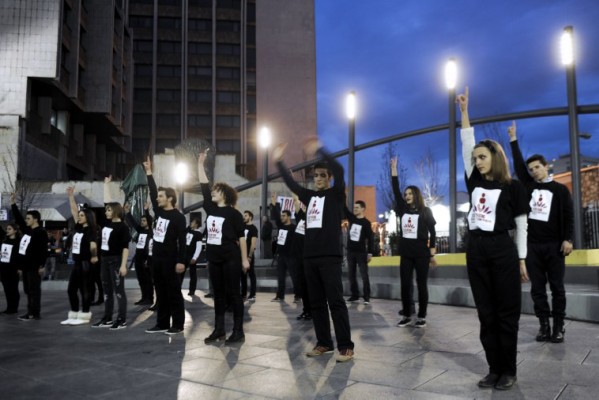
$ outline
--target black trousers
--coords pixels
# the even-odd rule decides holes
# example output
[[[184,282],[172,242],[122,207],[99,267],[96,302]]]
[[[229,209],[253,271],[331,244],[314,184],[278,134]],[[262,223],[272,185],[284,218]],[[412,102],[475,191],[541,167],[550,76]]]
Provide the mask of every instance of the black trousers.
[[[370,301],[370,284],[368,272],[367,254],[363,253],[348,251],[347,255],[348,265],[348,272],[350,284],[351,297],[355,298],[359,298],[359,289],[357,279],[357,269],[359,269],[362,279],[364,299],[366,301]]]
[[[302,299],[304,313],[311,314],[311,307],[310,296],[307,288],[307,284],[304,263],[304,259],[298,259],[296,267],[296,277],[297,291],[299,295]]]
[[[277,262],[277,276],[278,280],[277,293],[277,297],[284,300],[286,288],[286,276],[288,271],[291,278],[294,289],[294,295],[299,296],[296,287],[296,269],[297,261],[294,257],[287,255],[278,255]]]
[[[127,299],[125,291],[125,278],[119,274],[122,257],[120,256],[104,256],[101,260],[101,269],[102,283],[104,290],[105,310],[105,314],[104,318],[110,321],[112,318],[114,307],[114,297],[116,294],[118,306],[118,312],[117,319],[126,320],[127,312]]]
[[[156,291],[157,313],[157,326],[163,329],[167,329],[171,327],[183,330],[184,326],[185,314],[183,297],[181,291],[181,286],[182,276],[175,271],[176,263],[175,257],[152,256],[153,277]]]
[[[304,264],[307,284],[312,310],[313,322],[318,345],[334,348],[330,330],[329,308],[333,322],[338,350],[354,349],[354,344],[351,340],[351,331],[347,307],[343,296],[342,275],[342,257],[337,257],[304,258]]]
[[[91,263],[87,261],[76,261],[71,272],[67,290],[70,303],[71,311],[77,312],[80,311],[79,293],[81,296],[81,311],[86,313],[90,311],[91,298],[90,293],[92,283],[91,276],[92,278]]]
[[[403,315],[409,318],[412,312],[413,296],[413,272],[416,271],[416,278],[418,290],[418,301],[419,303],[418,318],[426,318],[428,302],[428,288],[427,284],[430,259],[430,255],[423,257],[411,257],[401,256],[400,267],[401,291],[401,295],[403,311]]]
[[[90,297],[93,303],[95,297],[96,287],[97,285],[98,295],[98,299],[103,301],[104,297],[104,293],[102,284],[101,273],[101,262],[95,263],[97,264],[92,264],[91,269],[91,278]]]
[[[209,261],[208,265],[214,299],[215,309],[215,328],[221,331],[225,330],[224,320],[225,312],[227,305],[231,306],[233,310],[234,325],[232,330],[243,331],[243,321],[244,307],[239,288],[240,277],[242,273],[241,256],[239,252],[234,252],[228,260],[218,261]]]
[[[535,315],[540,318],[547,318],[552,315],[555,318],[564,318],[566,314],[566,299],[564,283],[565,267],[565,256],[560,252],[561,242],[536,243],[529,243],[526,263],[531,284],[531,294],[534,304]],[[549,283],[552,295],[552,312],[549,306],[546,288],[547,283]]]
[[[189,271],[189,279],[190,277],[189,286],[189,293],[194,294],[197,288],[197,266],[195,265],[190,265],[188,262],[186,266],[186,271]],[[182,282],[183,281],[185,273],[185,271],[180,277]]]
[[[140,256],[139,254],[136,254],[135,259],[135,265],[136,275],[140,288],[143,300],[153,301],[154,297],[154,291],[151,271],[149,266],[147,262],[147,257]]]
[[[5,294],[7,303],[6,311],[10,313],[15,313],[18,311],[18,307],[20,299],[20,296],[18,288],[19,278],[18,271],[17,267],[13,266],[6,265],[2,265],[0,268],[0,276]]]
[[[42,279],[37,268],[32,269],[28,268],[22,270],[23,287],[24,291],[27,296],[28,304],[27,303],[28,314],[35,316],[40,316],[41,308],[41,283]]]
[[[480,339],[485,351],[490,373],[516,375],[516,361],[519,321],[521,309],[521,284],[518,258],[516,246],[507,233],[493,236],[482,236],[470,235],[466,254],[468,275],[480,322]]]
[[[255,297],[256,293],[256,283],[257,285],[255,269],[254,257],[251,257],[250,262],[250,267],[247,273],[241,273],[241,293],[242,297],[246,297],[248,293],[247,277],[249,277],[250,281],[249,297]]]

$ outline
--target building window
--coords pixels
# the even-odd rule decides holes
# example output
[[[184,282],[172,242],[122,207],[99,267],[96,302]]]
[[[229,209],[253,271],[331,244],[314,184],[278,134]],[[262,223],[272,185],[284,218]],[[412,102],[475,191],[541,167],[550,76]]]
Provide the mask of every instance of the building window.
[[[251,114],[255,114],[256,112],[256,97],[254,96],[247,96],[247,112]]]
[[[158,44],[158,51],[161,53],[181,53],[181,43],[177,41],[159,41]]]
[[[134,91],[134,99],[138,101],[147,102],[151,101],[152,94],[152,90],[150,89],[136,88]]]
[[[181,98],[181,94],[180,90],[175,90],[159,89],[157,92],[157,100],[163,102],[180,102]]]
[[[239,32],[240,30],[240,23],[236,21],[217,21],[216,28],[218,32]]]
[[[211,77],[212,75],[212,68],[210,67],[190,66],[188,68],[188,75],[191,76],[196,76]]]
[[[157,75],[160,77],[180,77],[181,75],[181,67],[179,66],[163,65],[158,65],[157,68]]]
[[[212,54],[212,44],[210,43],[188,42],[188,50],[190,54]]]
[[[234,68],[221,67],[217,68],[217,78],[221,79],[238,80],[239,80],[240,76],[240,69],[238,68]]]
[[[189,0],[189,5],[192,6],[198,6],[207,8],[211,8],[212,6],[212,0]]]
[[[188,93],[188,101],[191,103],[210,103],[212,100],[212,95],[211,91],[191,90]]]
[[[150,127],[151,125],[151,114],[145,113],[134,113],[133,116],[133,124],[134,126],[143,127]]]
[[[143,77],[152,76],[152,65],[148,64],[136,64],[135,67],[135,76]]]
[[[222,55],[239,55],[240,53],[240,47],[239,45],[227,44],[217,44],[217,54]]]
[[[156,122],[157,126],[162,127],[179,127],[180,125],[180,115],[178,114],[157,114],[156,117]]]
[[[240,117],[238,116],[217,116],[216,120],[217,126],[218,127],[232,127],[236,128],[240,126]]]
[[[152,28],[153,26],[153,18],[148,16],[131,16],[129,22],[129,26],[133,28]]]
[[[241,0],[220,0],[218,1],[217,2],[217,8],[224,9],[233,9],[240,10]]]
[[[180,18],[164,17],[159,17],[158,20],[158,28],[175,29],[181,29],[182,26]]]
[[[188,21],[188,30],[204,31],[211,32],[212,30],[212,22],[211,20],[190,18]]]
[[[188,126],[191,127],[211,127],[212,123],[212,117],[209,115],[189,115],[188,118]]]
[[[133,50],[136,52],[150,52],[150,54],[153,50],[153,42],[150,40],[135,40],[134,43]]]
[[[217,102],[219,103],[232,104],[239,104],[240,102],[240,93],[238,92],[224,91],[219,91],[217,94]]]
[[[224,153],[239,153],[240,151],[240,140],[222,139],[221,140],[217,140],[216,143],[217,151]]]

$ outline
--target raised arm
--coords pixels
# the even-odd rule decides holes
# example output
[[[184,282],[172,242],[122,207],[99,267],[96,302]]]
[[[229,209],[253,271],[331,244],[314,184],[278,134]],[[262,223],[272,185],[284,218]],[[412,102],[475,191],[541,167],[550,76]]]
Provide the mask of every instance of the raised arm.
[[[276,163],[278,169],[281,174],[284,181],[290,190],[298,196],[303,201],[305,201],[306,189],[304,188],[295,181],[289,172],[283,161],[283,158],[287,144],[284,143],[277,146],[273,151],[273,159]]]
[[[11,208],[15,221],[19,226],[23,231],[26,228],[25,221],[17,205],[16,204],[16,196],[14,192],[10,195]]]
[[[210,213],[210,210],[217,206],[212,200],[211,192],[209,182],[209,180],[205,171],[205,162],[207,155],[208,149],[204,152],[203,152],[198,155],[198,176],[200,184],[201,191],[203,195],[203,207],[207,213]]]
[[[280,216],[281,212],[281,208],[280,204],[276,202],[276,192],[272,192],[271,195],[271,202],[270,213],[271,219],[275,220],[275,225],[276,223],[277,228],[281,228],[283,225]]]
[[[66,191],[69,201],[71,213],[73,218],[76,224],[78,221],[78,208],[75,200],[74,193],[74,188],[72,187],[67,187]]]
[[[474,130],[470,124],[468,111],[469,99],[469,88],[466,86],[464,93],[456,96],[456,101],[459,105],[461,116],[461,124],[462,128],[460,132],[462,145],[462,154],[465,172],[468,179],[470,177],[473,171],[472,151],[473,151],[475,144]]]
[[[512,125],[508,128],[508,132],[512,154],[514,167],[516,175],[521,182],[526,183],[532,183],[534,180],[529,173],[518,144],[517,137],[516,122],[512,120]]]
[[[156,214],[158,209],[157,196],[158,195],[157,186],[153,178],[152,167],[152,163],[149,155],[146,160],[142,163],[147,176],[149,191],[150,200],[154,209],[154,213]]]
[[[141,233],[144,229],[136,222],[134,218],[130,212],[130,205],[126,202],[123,207],[124,208],[125,216],[125,220],[128,225],[136,230],[136,232]]]
[[[397,157],[393,157],[390,162],[391,168],[392,184],[392,188],[395,199],[396,205],[396,211],[400,213],[407,209],[407,205],[401,193],[398,175],[397,167],[398,161]]]
[[[110,189],[110,184],[112,181],[112,175],[108,175],[110,176],[104,178],[103,194],[104,204],[107,204],[113,202],[112,197]]]

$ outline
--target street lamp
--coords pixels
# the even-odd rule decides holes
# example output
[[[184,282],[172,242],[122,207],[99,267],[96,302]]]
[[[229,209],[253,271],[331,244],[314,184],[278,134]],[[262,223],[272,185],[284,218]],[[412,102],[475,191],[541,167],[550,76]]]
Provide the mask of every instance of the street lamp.
[[[354,198],[354,192],[355,148],[355,127],[356,105],[356,96],[354,91],[351,91],[346,98],[346,113],[349,123],[349,135],[348,158],[348,207],[353,210]]]
[[[259,146],[263,149],[263,157],[262,180],[261,207],[263,216],[267,216],[267,196],[268,174],[268,149],[271,143],[271,133],[269,127],[262,127],[259,132],[258,137],[258,142]],[[265,250],[263,247],[261,255],[265,255]]]
[[[457,205],[456,156],[456,116],[455,89],[457,81],[457,65],[454,58],[450,58],[446,64],[445,69],[445,79],[448,92],[449,118],[449,211],[450,215],[449,230],[449,252],[454,254],[457,250],[457,214],[456,209]]]
[[[573,29],[572,26],[566,26],[563,31],[561,39],[561,54],[562,62],[566,69],[568,112],[570,152],[573,202],[574,222],[574,235],[573,240],[575,248],[582,248],[582,212],[581,193],[580,170],[580,156],[578,122],[577,97],[574,51]]]
[[[177,183],[179,188],[180,198],[180,208],[183,213],[184,207],[184,195],[183,186],[188,179],[189,175],[187,164],[183,163],[184,162],[179,162],[175,168],[175,179]]]

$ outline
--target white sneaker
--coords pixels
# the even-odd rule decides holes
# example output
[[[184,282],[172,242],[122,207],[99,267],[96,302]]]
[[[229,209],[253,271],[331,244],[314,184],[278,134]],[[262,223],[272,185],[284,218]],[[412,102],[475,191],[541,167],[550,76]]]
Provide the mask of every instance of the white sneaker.
[[[92,316],[91,312],[84,313],[86,312],[79,312],[76,320],[72,321],[70,325],[75,326],[80,325],[89,324]]]
[[[75,321],[76,321],[78,316],[78,312],[74,311],[69,311],[68,314],[68,316],[66,320],[60,322],[61,325],[70,325]]]

